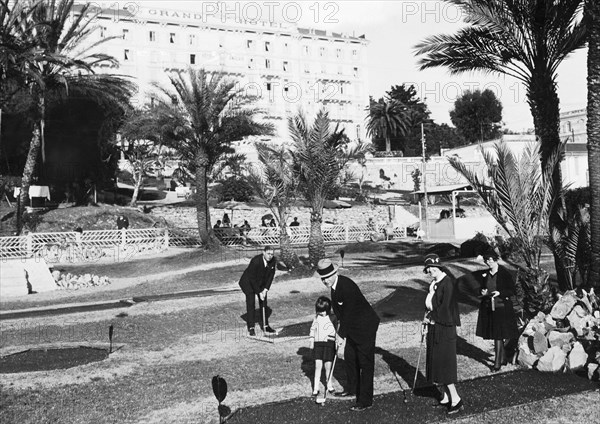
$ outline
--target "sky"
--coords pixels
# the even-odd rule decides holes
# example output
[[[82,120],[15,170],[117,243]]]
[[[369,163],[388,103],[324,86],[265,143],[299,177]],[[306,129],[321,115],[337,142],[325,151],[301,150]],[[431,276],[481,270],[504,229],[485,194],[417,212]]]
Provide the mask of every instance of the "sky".
[[[367,72],[368,93],[376,98],[382,97],[393,85],[414,84],[421,99],[425,98],[434,120],[439,123],[451,124],[449,112],[453,107],[454,101],[468,90],[489,88],[498,96],[503,105],[503,121],[506,127],[515,131],[522,131],[534,127],[527,101],[525,88],[519,81],[500,75],[484,75],[480,73],[469,73],[452,77],[444,67],[419,71],[413,47],[429,36],[441,34],[452,34],[463,25],[460,11],[442,0],[389,0],[379,1],[355,0],[333,1],[272,1],[268,0],[229,2],[171,1],[162,1],[148,1],[126,2],[124,6],[132,4],[173,9],[208,11],[227,9],[243,18],[255,19],[258,9],[264,20],[295,22],[300,26],[365,36],[369,40]],[[562,111],[585,108],[587,95],[586,80],[586,49],[582,49],[566,59],[558,70],[558,91]]]

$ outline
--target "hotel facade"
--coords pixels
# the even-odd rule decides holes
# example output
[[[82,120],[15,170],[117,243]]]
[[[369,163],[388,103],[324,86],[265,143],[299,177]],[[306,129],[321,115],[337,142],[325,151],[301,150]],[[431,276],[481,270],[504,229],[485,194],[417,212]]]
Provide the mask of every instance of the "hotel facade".
[[[287,117],[301,110],[310,117],[323,108],[328,111],[332,121],[342,127],[351,140],[364,139],[366,108],[368,104],[367,69],[367,52],[368,42],[365,37],[300,27],[294,22],[277,22],[254,19],[248,20],[234,9],[221,15],[200,10],[179,10],[139,7],[133,3],[126,3],[131,7],[99,6],[93,7],[91,12],[97,14],[91,42],[108,37],[96,50],[114,56],[120,63],[119,68],[104,66],[97,71],[133,76],[140,90],[133,100],[140,106],[155,102],[157,97],[153,82],[170,89],[169,74],[193,68],[203,68],[210,72],[222,72],[229,78],[236,80],[247,94],[259,97],[254,106],[264,111],[260,118],[273,124],[277,132],[274,140],[284,141],[287,137]],[[76,6],[74,13],[81,9]]]

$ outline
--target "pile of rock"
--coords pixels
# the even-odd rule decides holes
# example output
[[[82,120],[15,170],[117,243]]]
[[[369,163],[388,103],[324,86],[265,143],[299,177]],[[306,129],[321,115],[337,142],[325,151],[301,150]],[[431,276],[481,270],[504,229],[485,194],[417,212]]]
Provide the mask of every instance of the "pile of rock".
[[[575,290],[569,291],[559,298],[549,314],[540,313],[529,322],[519,340],[519,363],[524,366],[542,371],[556,372],[569,370],[574,371],[587,367],[589,379],[598,379],[599,374],[600,350],[600,302],[593,289],[588,293],[582,290],[582,295],[578,296]]]
[[[110,284],[110,280],[105,276],[91,275],[93,274],[76,275],[69,273],[62,273],[56,269],[51,273],[59,289],[78,289],[88,287],[104,286]]]

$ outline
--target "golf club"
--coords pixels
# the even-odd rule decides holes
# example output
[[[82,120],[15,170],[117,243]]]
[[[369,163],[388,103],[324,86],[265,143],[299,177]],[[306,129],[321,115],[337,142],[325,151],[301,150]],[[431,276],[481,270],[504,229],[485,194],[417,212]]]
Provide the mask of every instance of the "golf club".
[[[317,398],[315,401],[317,404],[324,405],[326,401],[328,390],[329,385],[334,372],[335,367],[337,358],[337,348],[336,348],[334,356],[334,358],[330,372],[326,382],[326,386],[324,392],[324,397],[322,398]]]
[[[425,322],[423,322],[421,328],[421,337],[419,349],[418,359],[414,377],[413,384],[411,391],[411,397],[414,393],[414,391],[416,386],[417,376],[419,371],[420,363],[422,352],[423,343],[426,332],[426,326]]]
[[[323,398],[317,398],[315,401],[317,404],[324,405],[325,402],[327,397],[328,389],[330,382],[331,379],[333,375],[338,355],[338,347],[336,343],[336,346],[334,354],[334,358],[330,372],[326,382],[326,385]],[[338,320],[336,331],[336,338],[338,334],[340,326],[340,321]]]
[[[112,323],[109,327],[109,354],[113,353],[112,352],[113,339],[113,335],[114,327]]]
[[[265,305],[267,297],[265,293],[265,296],[262,302],[261,301],[262,320],[263,328],[263,333],[265,336],[269,334],[266,333],[266,326],[267,328],[266,319]]]

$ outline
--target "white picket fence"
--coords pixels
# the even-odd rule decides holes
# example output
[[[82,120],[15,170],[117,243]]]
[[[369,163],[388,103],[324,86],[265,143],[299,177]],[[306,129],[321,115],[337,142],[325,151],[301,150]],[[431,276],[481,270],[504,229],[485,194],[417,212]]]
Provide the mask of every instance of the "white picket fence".
[[[108,250],[115,250],[117,255],[126,256],[133,252],[158,251],[171,247],[201,247],[197,228],[179,228],[175,229],[149,228],[145,229],[97,230],[77,232],[31,233],[22,236],[0,237],[0,259],[41,257],[49,263],[66,262],[92,261],[106,255]],[[215,228],[215,234],[224,245],[229,246],[241,245],[250,246],[278,245],[280,233],[279,227],[258,227],[245,232],[237,228]],[[357,242],[372,239],[382,239],[384,227],[380,226],[376,230],[367,225],[322,225],[323,241],[328,244]],[[308,245],[310,233],[310,226],[288,227],[291,245]],[[392,233],[386,236],[396,239],[406,237],[406,228],[394,228]]]

